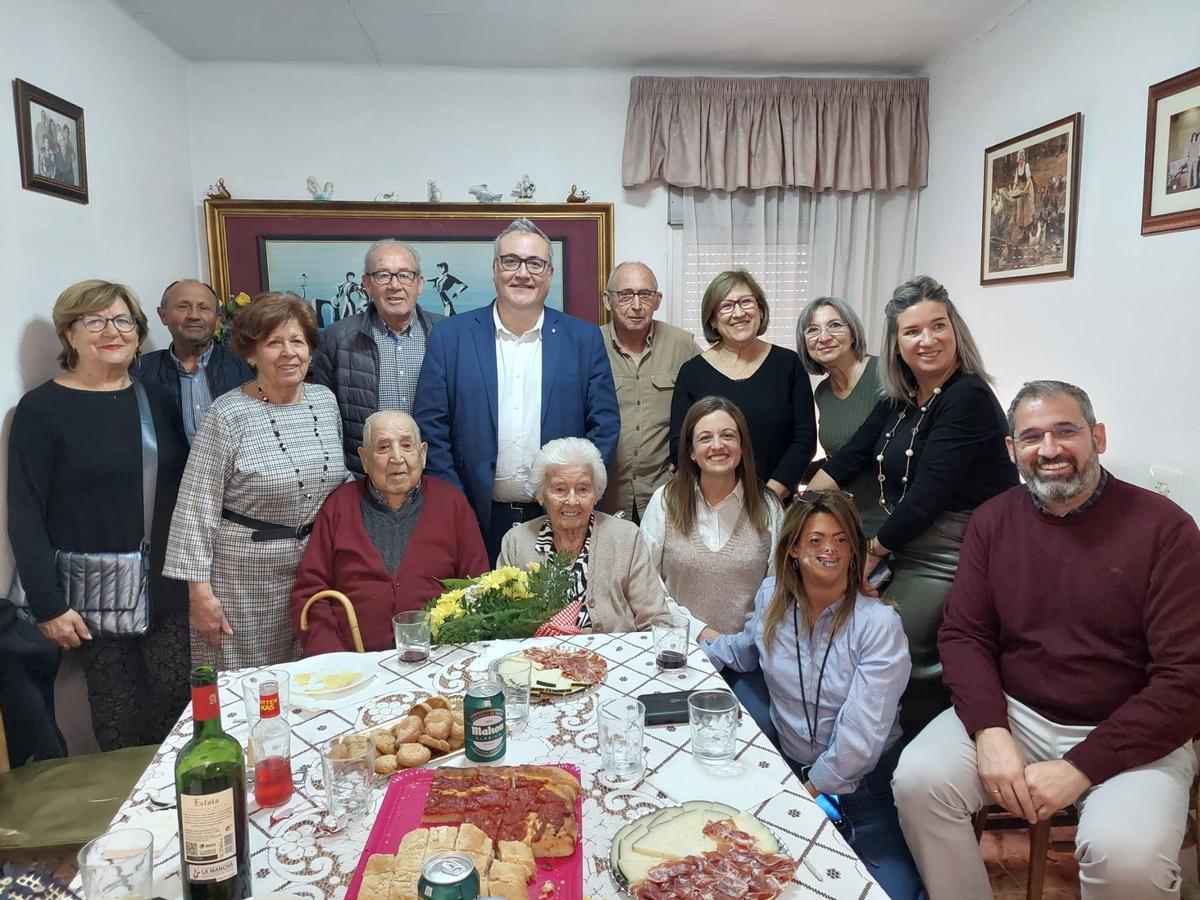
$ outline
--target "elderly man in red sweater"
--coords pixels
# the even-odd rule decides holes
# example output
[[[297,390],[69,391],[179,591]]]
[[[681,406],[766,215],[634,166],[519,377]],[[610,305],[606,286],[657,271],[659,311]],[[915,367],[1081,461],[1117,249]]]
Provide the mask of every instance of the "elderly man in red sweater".
[[[892,782],[903,830],[932,900],[983,900],[992,896],[970,819],[981,808],[994,803],[1033,824],[1074,803],[1079,812],[1076,848],[1083,900],[1137,900],[1180,896],[1179,856],[1196,762],[1191,740],[1200,730],[1200,532],[1192,518],[1168,499],[1116,479],[1098,464],[1107,436],[1083,390],[1063,382],[1039,381],[1023,385],[1009,409],[1009,451],[1025,482],[978,507],[972,516],[938,640],[953,707],[936,718],[904,751]]]
[[[357,450],[367,478],[344,484],[330,495],[317,517],[291,592],[291,615],[298,632],[301,608],[310,596],[330,587],[348,595],[355,608],[365,649],[371,652],[393,648],[392,618],[397,612],[418,609],[443,590],[440,579],[476,576],[490,568],[475,515],[460,490],[424,472],[427,444],[422,442],[418,426],[409,414],[396,411],[379,411],[366,418],[363,446]],[[307,631],[299,632],[305,656],[355,649],[342,607],[320,602],[309,611]]]

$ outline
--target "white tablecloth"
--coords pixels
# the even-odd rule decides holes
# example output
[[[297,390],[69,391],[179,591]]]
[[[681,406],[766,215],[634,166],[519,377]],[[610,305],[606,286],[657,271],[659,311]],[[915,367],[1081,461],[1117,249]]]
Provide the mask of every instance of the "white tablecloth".
[[[272,810],[259,810],[250,798],[251,868],[255,895],[281,890],[316,900],[341,900],[360,857],[371,823],[330,835],[319,829],[324,801],[319,744],[330,737],[403,715],[412,703],[431,693],[460,694],[503,647],[502,642],[435,648],[428,662],[402,665],[393,653],[367,654],[376,667],[374,677],[356,692],[326,704],[337,708],[320,710],[298,709],[294,690],[290,712],[296,794],[290,805],[299,811],[272,825]],[[528,725],[509,740],[505,764],[572,762],[582,769],[585,897],[600,900],[621,895],[608,873],[611,836],[628,821],[674,801],[645,782],[631,789],[609,790],[593,777],[602,769],[597,745],[596,704],[619,696],[725,685],[702,651],[694,647],[684,670],[658,675],[649,633],[583,635],[565,642],[593,650],[609,661],[605,684],[573,696],[534,704]],[[785,897],[886,900],[885,895],[747,714],[739,729],[737,758],[745,779],[759,783],[758,796],[770,795],[746,808],[781,836],[793,856],[805,860]],[[186,711],[114,820],[114,828],[154,811],[151,799],[172,802],[173,766],[178,750],[192,735],[190,709]],[[646,758],[649,777],[689,749],[687,725],[646,729]],[[248,731],[239,681],[253,669],[220,675],[223,728],[245,744]],[[156,856],[156,890],[164,898],[180,897],[177,840]],[[763,778],[776,781],[766,792],[760,788]],[[382,801],[382,790],[376,792],[375,807]]]

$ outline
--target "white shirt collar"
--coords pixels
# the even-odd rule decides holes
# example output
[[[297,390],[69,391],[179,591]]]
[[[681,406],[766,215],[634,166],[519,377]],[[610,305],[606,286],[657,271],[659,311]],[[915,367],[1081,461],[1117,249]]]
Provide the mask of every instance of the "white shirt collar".
[[[519,336],[508,329],[502,322],[499,316],[497,306],[493,303],[493,320],[497,336],[503,339],[522,341],[534,340],[538,338],[543,325],[545,313],[543,308],[534,326]]]
[[[736,504],[739,507],[744,503],[744,487],[742,482],[739,478],[732,492],[715,505],[709,504],[703,493],[698,482],[696,486],[696,492],[699,497],[707,507],[715,511],[722,510],[732,504]]]

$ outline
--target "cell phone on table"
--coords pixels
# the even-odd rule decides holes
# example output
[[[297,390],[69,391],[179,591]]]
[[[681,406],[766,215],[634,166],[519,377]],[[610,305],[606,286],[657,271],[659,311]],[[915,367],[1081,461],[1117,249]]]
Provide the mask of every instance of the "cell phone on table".
[[[836,825],[842,822],[843,816],[841,810],[839,798],[835,795],[831,795],[820,793],[814,798],[816,803],[825,813],[830,820]]]
[[[882,591],[891,582],[893,573],[887,560],[881,560],[868,577],[868,582],[876,591]]]

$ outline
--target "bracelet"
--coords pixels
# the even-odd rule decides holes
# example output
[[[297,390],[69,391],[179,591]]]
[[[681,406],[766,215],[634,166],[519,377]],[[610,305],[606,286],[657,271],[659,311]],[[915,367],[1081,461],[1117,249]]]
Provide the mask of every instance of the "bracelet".
[[[879,549],[879,542],[877,537],[872,537],[867,543],[867,551],[868,555],[878,558],[882,558],[888,554],[885,553],[881,553]]]

